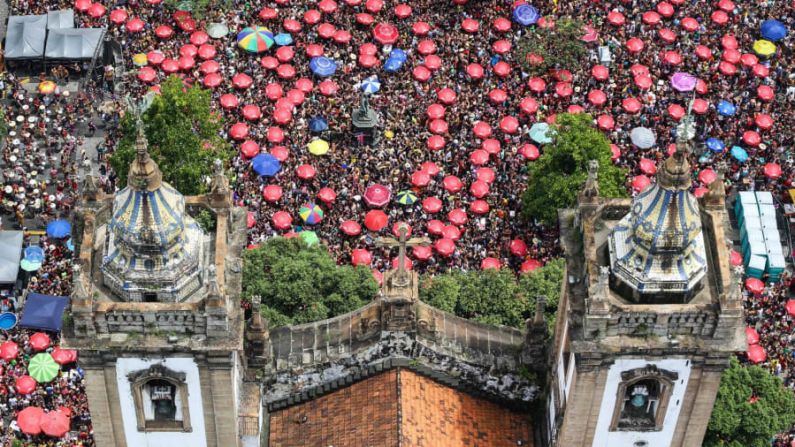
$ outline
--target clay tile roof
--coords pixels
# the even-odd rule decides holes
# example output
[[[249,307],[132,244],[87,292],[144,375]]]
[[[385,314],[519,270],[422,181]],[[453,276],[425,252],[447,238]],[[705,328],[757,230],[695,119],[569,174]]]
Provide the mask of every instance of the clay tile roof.
[[[398,447],[458,447],[465,446],[496,447],[533,446],[532,429],[529,417],[447,386],[405,368],[391,370],[358,382],[327,395],[271,413],[269,441],[270,447]]]

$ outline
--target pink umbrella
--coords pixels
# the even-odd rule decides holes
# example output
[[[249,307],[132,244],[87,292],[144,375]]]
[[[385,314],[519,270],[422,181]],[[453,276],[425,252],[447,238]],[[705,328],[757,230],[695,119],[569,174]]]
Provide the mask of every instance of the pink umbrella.
[[[88,15],[93,18],[98,18],[102,17],[106,13],[106,9],[105,6],[100,3],[94,3],[92,4],[91,4],[88,10]]]
[[[492,132],[491,126],[487,123],[482,121],[476,121],[473,127],[473,134],[477,137],[481,139],[487,138],[491,136]]]
[[[710,17],[712,22],[720,26],[723,26],[727,24],[729,20],[728,14],[725,11],[719,10],[713,12]]]
[[[263,189],[262,198],[268,202],[275,202],[281,199],[282,195],[283,195],[283,191],[281,187],[277,185],[266,185]]]
[[[440,119],[436,119],[428,122],[428,128],[432,133],[437,134],[446,134],[448,131],[448,123],[444,120]]]
[[[757,364],[766,361],[766,353],[764,348],[757,344],[754,344],[749,346],[747,353],[747,357],[750,362]]]
[[[648,25],[653,26],[658,25],[661,20],[661,16],[656,12],[652,11],[648,11],[642,14],[642,22]]]
[[[457,95],[452,89],[448,88],[443,88],[437,91],[437,99],[443,104],[450,105],[455,103]]]
[[[477,215],[482,215],[488,213],[490,208],[489,204],[485,200],[479,199],[471,202],[469,208],[471,212]]]
[[[621,153],[620,148],[616,145],[615,144],[611,144],[610,146],[611,150],[611,160],[614,161],[621,157]]]
[[[600,115],[597,119],[597,126],[602,130],[611,130],[615,125],[613,117],[609,115]]]
[[[674,12],[674,6],[669,3],[664,1],[656,4],[656,11],[664,17],[669,18],[673,16]]]
[[[352,37],[351,33],[345,30],[338,30],[333,34],[332,39],[335,43],[342,44],[347,44],[351,41]]]
[[[443,178],[443,184],[444,187],[448,192],[455,193],[459,191],[463,188],[463,184],[459,178],[455,176],[450,175]]]
[[[216,73],[220,70],[220,64],[213,60],[207,60],[202,63],[199,67],[199,69],[203,74],[207,74]]]
[[[740,59],[743,66],[748,67],[753,67],[758,64],[758,58],[754,55],[750,53],[746,53],[742,55]]]
[[[532,77],[528,82],[528,86],[530,90],[536,93],[540,93],[546,90],[546,82],[542,78],[538,77]]]
[[[277,100],[283,96],[283,89],[281,85],[277,83],[271,83],[265,86],[265,94],[268,99],[272,101]]]
[[[492,49],[495,53],[503,55],[508,53],[511,51],[512,45],[510,41],[503,39],[495,41],[492,45]]]
[[[256,224],[256,220],[255,216],[253,212],[249,211],[248,213],[247,211],[247,228],[253,228]]]
[[[357,13],[355,16],[356,23],[366,26],[372,25],[373,24],[375,20],[373,16],[367,13]]]
[[[609,70],[606,66],[602,65],[595,65],[591,70],[591,74],[593,78],[600,81],[606,81],[609,77]]]
[[[336,192],[332,189],[328,187],[324,187],[318,191],[317,198],[326,204],[332,203],[336,200],[337,196]]]
[[[278,11],[275,9],[267,7],[263,7],[258,13],[258,17],[264,21],[272,20],[278,16]]]
[[[450,211],[447,216],[448,220],[454,225],[459,226],[465,225],[467,223],[468,219],[466,212],[462,208],[458,208]]]
[[[698,176],[699,181],[707,185],[711,183],[717,179],[717,175],[715,171],[709,168],[706,168],[701,171]]]
[[[270,154],[274,156],[278,161],[283,162],[289,157],[289,152],[287,148],[283,146],[275,146],[270,149]]]
[[[291,103],[295,105],[299,105],[303,103],[305,99],[305,95],[303,91],[298,89],[292,89],[286,93],[286,97]]]
[[[555,91],[558,96],[562,97],[566,97],[570,96],[573,92],[572,84],[569,82],[557,82],[555,87]]]
[[[627,50],[631,53],[638,53],[643,50],[645,46],[644,42],[637,38],[631,38],[625,43]]]
[[[755,118],[755,123],[759,128],[763,130],[767,130],[771,128],[774,123],[773,119],[770,115],[766,114],[758,114]]]
[[[639,112],[641,108],[641,104],[639,100],[635,98],[627,98],[622,101],[622,107],[626,112],[634,114]]]
[[[434,244],[434,248],[436,252],[445,257],[451,256],[455,251],[455,244],[453,240],[445,238],[437,240]]]
[[[283,63],[288,62],[292,60],[294,56],[294,50],[290,47],[284,46],[279,48],[276,52],[276,57],[279,61]]]
[[[424,83],[430,79],[431,73],[424,65],[420,65],[415,67],[412,71],[412,75],[414,79]]]
[[[260,61],[261,66],[266,69],[271,70],[275,69],[279,66],[279,62],[278,59],[272,56],[264,56]]]
[[[436,44],[432,40],[427,39],[420,41],[417,45],[417,49],[419,53],[423,55],[427,55],[435,53],[437,49]]]
[[[622,26],[625,22],[625,18],[623,14],[617,11],[612,11],[608,13],[607,18],[608,23],[614,26]]]
[[[251,121],[255,121],[260,119],[262,114],[260,108],[253,104],[248,104],[241,109],[242,116],[247,120]]]
[[[291,79],[295,77],[296,72],[295,68],[291,65],[287,64],[282,64],[277,67],[277,75],[282,79]]]
[[[373,184],[367,187],[363,196],[366,203],[370,206],[379,208],[384,206],[391,200],[391,190],[386,186],[379,184]]]
[[[173,29],[169,26],[165,25],[161,25],[156,28],[155,28],[154,32],[155,36],[161,39],[165,39],[170,38],[173,34]]]
[[[230,109],[238,107],[238,99],[235,95],[231,94],[223,94],[219,99],[221,106],[225,109]]]
[[[426,145],[429,150],[436,151],[441,149],[445,146],[445,142],[444,138],[438,135],[433,135],[427,139]]]
[[[421,170],[426,172],[428,175],[432,176],[436,176],[440,171],[438,167],[435,163],[431,162],[423,162],[421,166]]]
[[[707,47],[703,45],[700,45],[696,46],[695,51],[697,57],[702,60],[707,60],[712,59],[713,55],[712,56],[712,51]]]
[[[296,170],[297,174],[300,179],[307,180],[314,178],[315,174],[315,168],[310,165],[304,164],[297,167]]]
[[[377,282],[379,286],[383,285],[383,274],[379,271],[373,268],[371,272],[373,277]],[[346,0],[346,3],[357,2],[361,1],[359,0]]]
[[[43,409],[33,406],[29,406],[20,411],[17,415],[16,422],[22,432],[29,435],[37,435],[41,433],[42,429],[41,425],[45,415]],[[64,431],[59,437],[63,436],[66,433]],[[68,425],[66,429],[68,432]]]
[[[795,316],[795,300],[791,299],[786,302],[785,306],[787,313],[791,316]]]
[[[700,25],[698,21],[695,19],[691,17],[687,17],[683,19],[682,19],[680,23],[680,24],[684,30],[689,32],[693,32],[699,29]]]
[[[236,140],[244,140],[248,136],[249,130],[248,126],[244,123],[239,122],[231,126],[229,131],[229,135]]]
[[[500,104],[506,101],[508,97],[507,91],[497,88],[490,90],[488,95],[491,102],[496,104]]]
[[[663,58],[666,63],[673,65],[678,65],[682,63],[682,56],[676,51],[665,51],[664,54]]]
[[[412,173],[411,178],[411,185],[418,187],[423,187],[427,186],[430,182],[430,175],[426,172],[422,170],[419,170]]]
[[[292,225],[292,216],[288,212],[284,211],[279,211],[274,213],[271,220],[275,228],[282,230],[289,229]]]
[[[362,265],[369,266],[372,262],[372,254],[368,250],[364,249],[354,249],[351,254],[351,264],[355,266]]]
[[[647,75],[639,75],[635,76],[633,80],[636,86],[643,90],[647,90],[651,88],[653,82],[651,78]]]
[[[399,221],[394,223],[391,230],[393,235],[397,236],[395,237],[400,237],[400,232],[399,230],[401,225],[403,225],[407,226],[407,228],[406,237],[410,237],[412,234],[412,227],[408,223],[403,221]]]
[[[250,87],[253,83],[253,79],[245,73],[238,73],[232,77],[232,84],[235,88],[242,89],[246,89]]]
[[[669,114],[674,120],[679,121],[685,114],[685,109],[681,106],[677,104],[670,104],[667,110]]]
[[[590,91],[588,95],[588,101],[593,105],[598,107],[604,105],[607,99],[606,94],[601,90],[596,89]]]
[[[760,85],[757,89],[757,94],[760,99],[766,102],[771,101],[775,96],[774,91],[770,86],[766,85]]]
[[[304,22],[310,25],[314,25],[320,22],[321,18],[321,14],[319,11],[312,9],[305,11],[303,18]]]
[[[472,183],[469,190],[472,195],[477,198],[482,198],[488,195],[490,189],[489,184],[483,181],[477,180]]]
[[[403,19],[407,18],[411,15],[412,11],[412,9],[409,5],[405,4],[399,4],[395,6],[394,11],[395,16],[399,18],[399,19]]]
[[[362,44],[359,48],[359,54],[362,55],[373,55],[377,54],[378,50],[376,46],[374,44],[370,43],[364,43],[366,44]]]
[[[180,70],[184,71],[188,71],[192,69],[195,65],[195,60],[193,57],[185,56],[181,56],[178,61],[178,65]]]
[[[511,67],[506,61],[500,61],[492,66],[494,73],[499,77],[504,78],[510,75],[511,71],[512,71]]]
[[[318,88],[321,94],[325,96],[331,96],[335,94],[338,90],[337,84],[333,81],[329,80],[325,80],[318,85]]]
[[[417,22],[415,22],[412,26],[412,31],[415,35],[419,36],[423,36],[427,35],[430,31],[430,26],[428,23],[421,21]]]
[[[367,0],[365,4],[365,8],[370,12],[375,14],[376,13],[380,12],[383,7],[383,1],[381,0]]]
[[[444,223],[436,219],[432,219],[427,223],[426,228],[428,232],[433,235],[440,235],[445,227]]]
[[[422,261],[427,260],[432,256],[432,248],[429,246],[414,246],[412,249],[412,253],[413,257],[417,259]]]
[[[737,67],[729,62],[723,61],[719,63],[719,71],[723,74],[727,76],[732,76],[736,74],[737,72]]]
[[[431,71],[435,71],[441,68],[442,62],[441,58],[434,54],[425,57],[424,61],[424,65]]]
[[[266,137],[269,142],[274,143],[281,143],[285,137],[284,132],[281,128],[277,127],[269,127],[266,132]]]
[[[530,97],[526,97],[521,100],[520,106],[520,110],[524,113],[529,115],[533,114],[537,111],[539,106],[537,102],[534,98]]]
[[[317,28],[317,32],[320,37],[326,39],[331,39],[337,31],[336,27],[330,23],[321,23]]]
[[[360,224],[352,220],[346,220],[339,227],[342,232],[349,236],[355,236],[361,234],[361,228]]]
[[[500,121],[499,126],[501,131],[506,134],[512,135],[517,133],[519,126],[519,121],[515,117],[511,116],[504,116]]]
[[[482,66],[473,62],[466,67],[466,73],[470,78],[475,80],[482,79],[484,75],[484,70]]]
[[[157,73],[153,68],[149,67],[143,67],[139,69],[137,77],[143,82],[150,83],[154,81],[157,77]]]
[[[145,23],[140,18],[136,17],[126,22],[126,29],[130,32],[135,33],[140,32],[144,29]]]
[[[734,35],[729,34],[725,34],[721,39],[721,45],[725,50],[728,49],[737,49],[739,45],[737,40]]]
[[[632,182],[632,186],[633,190],[637,192],[641,192],[647,188],[651,183],[650,178],[645,175],[638,175],[633,178]]]
[[[494,182],[496,175],[493,169],[486,167],[481,167],[476,170],[476,176],[477,180],[490,184]]]
[[[742,138],[743,142],[750,146],[755,147],[759,145],[761,141],[761,138],[757,132],[749,130],[744,132]]]
[[[393,25],[386,23],[377,23],[373,30],[373,36],[375,40],[384,45],[396,43],[399,38],[399,33],[397,28]]]
[[[365,54],[359,56],[358,61],[359,65],[365,68],[370,68],[374,67],[380,63],[378,59],[374,56]]]
[[[639,165],[641,172],[647,175],[653,175],[657,172],[656,162],[650,159],[646,158],[641,158]]]
[[[476,20],[469,18],[462,20],[461,26],[464,31],[468,33],[476,33],[479,29],[479,22]]]
[[[762,78],[766,78],[769,74],[769,68],[765,65],[761,64],[757,64],[752,67],[752,73],[757,77]]]
[[[705,114],[708,110],[709,106],[708,102],[700,98],[696,98],[698,99],[693,100],[692,107],[693,112],[697,114]]]
[[[524,144],[519,151],[522,156],[529,160],[536,160],[540,155],[539,149],[535,145],[531,144]]]
[[[35,390],[37,383],[35,379],[28,375],[24,375],[16,379],[14,386],[18,394],[26,395],[31,393]]]
[[[763,172],[765,176],[771,179],[777,179],[782,175],[782,170],[779,164],[771,162],[767,162],[763,167]]]
[[[737,64],[741,59],[741,54],[738,50],[734,49],[726,49],[722,54],[721,59],[732,64]]]
[[[511,21],[504,17],[499,17],[493,21],[492,25],[495,31],[502,33],[505,33],[511,30]]]
[[[322,56],[324,53],[324,49],[322,45],[318,44],[308,44],[305,48],[306,54],[309,58],[314,57]]]
[[[117,25],[124,23],[128,19],[128,14],[126,10],[122,9],[116,9],[111,12],[109,17],[111,22]]]
[[[247,140],[240,146],[240,151],[243,156],[247,158],[252,158],[256,156],[256,155],[260,153],[260,148],[258,144],[252,140]]]
[[[708,188],[706,188],[702,186],[701,186],[699,187],[698,187],[693,190],[693,194],[696,198],[700,198],[704,196],[708,191]]]
[[[730,0],[720,0],[718,3],[718,7],[722,10],[728,13],[728,12],[732,12],[735,8],[735,3]]]
[[[422,208],[425,212],[433,214],[441,211],[443,204],[441,200],[435,197],[428,197],[422,200]]]
[[[317,4],[321,11],[327,14],[331,14],[337,11],[338,7],[337,3],[333,0],[322,0]]]
[[[731,250],[730,255],[730,262],[732,266],[739,266],[743,264],[743,255],[735,250]]]

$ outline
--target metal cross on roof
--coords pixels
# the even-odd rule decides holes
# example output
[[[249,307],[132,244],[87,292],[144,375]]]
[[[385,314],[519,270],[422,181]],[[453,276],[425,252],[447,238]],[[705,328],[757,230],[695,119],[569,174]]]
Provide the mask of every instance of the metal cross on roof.
[[[406,247],[421,246],[426,246],[430,244],[430,239],[420,237],[407,239],[408,229],[408,225],[404,223],[400,223],[398,227],[399,239],[380,237],[376,238],[376,245],[380,247],[399,247],[398,267],[396,276],[393,281],[393,286],[407,286],[410,281],[405,268],[405,263]]]

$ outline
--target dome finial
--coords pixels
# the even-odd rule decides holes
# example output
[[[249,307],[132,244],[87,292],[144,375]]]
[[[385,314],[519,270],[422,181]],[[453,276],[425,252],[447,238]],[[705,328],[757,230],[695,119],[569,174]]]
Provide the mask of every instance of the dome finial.
[[[136,160],[131,164],[128,176],[128,185],[133,188],[139,190],[153,191],[160,187],[162,179],[162,175],[156,163],[150,157],[148,151],[148,141],[145,132],[143,123],[139,115],[136,122],[137,134],[135,145],[136,153]]]

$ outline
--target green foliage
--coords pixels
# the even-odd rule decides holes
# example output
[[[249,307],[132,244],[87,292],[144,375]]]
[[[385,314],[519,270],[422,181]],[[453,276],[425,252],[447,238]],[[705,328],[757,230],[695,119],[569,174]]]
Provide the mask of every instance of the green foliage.
[[[587,178],[587,165],[590,160],[599,161],[598,182],[600,194],[605,197],[620,197],[626,194],[624,186],[626,175],[625,170],[617,167],[612,162],[610,144],[606,137],[592,125],[592,117],[588,114],[571,114],[565,113],[557,115],[555,129],[557,133],[553,142],[544,146],[543,154],[535,161],[529,163],[528,174],[528,186],[523,197],[523,214],[527,219],[536,218],[547,224],[555,224],[557,217],[557,209],[573,206],[576,202],[577,193],[581,190]]]
[[[587,51],[584,42],[579,39],[585,34],[583,25],[579,22],[569,19],[559,19],[553,29],[539,27],[527,28],[528,32],[522,37],[517,47],[519,60],[525,70],[532,74],[544,73],[551,68],[557,68],[574,70],[584,63],[587,55]],[[530,57],[533,54],[543,57],[543,62],[533,63]]]
[[[8,125],[5,118],[5,112],[4,110],[0,110],[0,138],[4,138],[8,135],[9,129],[8,130]]]
[[[522,276],[519,280],[508,270],[497,271],[492,269],[483,271],[455,272],[425,278],[420,288],[420,299],[424,302],[445,311],[451,312],[458,316],[490,324],[496,324],[522,328],[526,319],[531,318],[535,309],[535,298],[539,295],[546,295],[550,304],[546,308],[547,319],[553,325],[563,273],[563,259],[551,261],[543,267]]]
[[[772,375],[766,370],[757,366],[743,366],[733,357],[730,368],[723,373],[715,405],[713,409],[704,444],[708,447],[724,446],[739,447],[765,447],[771,445],[770,440],[776,433],[789,429],[795,421],[795,396],[792,391],[783,386],[781,379]]]
[[[325,247],[318,245],[308,247],[301,238],[273,238],[256,249],[245,251],[243,258],[243,297],[262,296],[262,315],[269,320],[271,327],[305,323],[325,319],[357,309],[371,300],[377,293],[378,285],[367,267],[337,266]]]
[[[171,11],[183,10],[184,11],[190,11],[192,16],[197,20],[203,20],[211,9],[218,9],[227,10],[230,6],[231,1],[227,0],[164,0],[164,6]]]
[[[216,231],[216,227],[217,221],[216,215],[211,211],[205,208],[201,208],[193,217],[198,224],[204,231],[208,233],[212,233]]]
[[[165,180],[183,194],[192,195],[204,193],[207,187],[203,179],[212,173],[212,165],[215,158],[227,161],[232,155],[229,145],[219,134],[224,125],[221,117],[211,111],[211,92],[196,85],[186,89],[181,79],[171,75],[161,86],[161,94],[156,96],[152,104],[142,117],[149,146],[150,156],[157,162]],[[125,184],[130,163],[135,159],[136,123],[132,114],[127,114],[121,123],[123,136],[110,160],[111,165],[118,175],[121,184]]]

